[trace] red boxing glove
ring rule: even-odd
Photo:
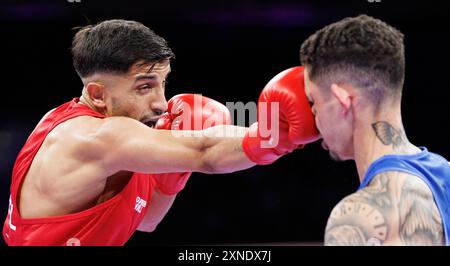
[[[258,122],[253,124],[245,136],[242,143],[244,151],[249,159],[254,162],[261,165],[270,164],[285,154],[292,152],[294,149],[301,148],[306,144],[320,139],[320,135],[315,124],[315,119],[305,93],[304,82],[304,68],[301,66],[288,69],[275,76],[265,87],[260,95],[258,102]]]
[[[217,125],[231,124],[231,116],[229,110],[222,104],[212,99],[202,96],[199,94],[181,94],[175,96],[168,101],[168,112],[162,115],[162,117],[156,122],[155,129],[180,130],[200,130]],[[154,178],[160,191],[165,194],[170,195],[176,194],[184,188],[192,172],[184,172],[182,173],[173,173],[155,174]]]
[[[231,124],[231,116],[226,106],[214,100],[199,94],[179,94],[170,99],[168,103],[168,112],[163,115],[157,122],[155,127],[158,129],[179,130],[200,130],[217,125]]]

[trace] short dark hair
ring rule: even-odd
[[[73,65],[80,77],[86,77],[98,72],[126,73],[134,64],[140,61],[144,63],[155,63],[160,61],[173,59],[175,56],[165,40],[161,37],[157,35],[149,28],[138,22],[115,19],[104,21],[95,25],[89,25],[80,29],[74,36],[72,44]]]
[[[405,69],[405,63],[403,35],[400,31],[380,20],[366,15],[355,17],[347,18],[322,28],[307,39],[302,45],[300,51],[300,62],[307,67],[310,80],[323,86],[329,86],[333,83],[342,82],[347,82],[361,88],[368,93],[377,106],[386,95],[400,96],[404,81]]]

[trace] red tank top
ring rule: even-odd
[[[17,206],[17,196],[23,180],[34,158],[48,133],[59,124],[77,116],[89,116],[104,118],[104,116],[92,110],[88,107],[77,103],[79,99],[75,97],[73,100],[62,105],[49,113],[37,126],[26,141],[15,162],[13,170],[8,213],[3,228],[3,237],[8,245],[122,245],[128,241],[144,217],[150,202],[154,181],[150,174],[134,173],[129,182],[119,194],[104,202],[89,209],[76,213],[65,215],[40,218],[21,219]]]

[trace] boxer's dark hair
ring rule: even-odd
[[[371,96],[377,106],[386,95],[400,96],[403,87],[405,71],[405,62],[403,36],[401,32],[382,21],[366,15],[355,17],[347,18],[322,28],[307,39],[302,45],[300,51],[300,62],[307,67],[310,80],[316,83],[319,87],[330,88],[332,83],[342,83],[346,82],[363,89]]]
[[[73,39],[72,46],[73,64],[78,74],[82,77],[86,77],[98,72],[125,73],[136,63],[141,61],[144,63],[156,63],[165,60],[173,59],[175,56],[165,40],[161,37],[157,35],[150,29],[139,22],[122,20],[117,20],[104,21],[95,25],[89,25],[78,30]]]

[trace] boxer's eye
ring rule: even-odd
[[[138,87],[137,88],[137,92],[140,94],[145,94],[151,91],[154,88],[149,84],[146,84],[142,85]]]
[[[146,90],[151,89],[150,85],[149,84],[145,84],[141,86],[137,89],[142,90]]]

